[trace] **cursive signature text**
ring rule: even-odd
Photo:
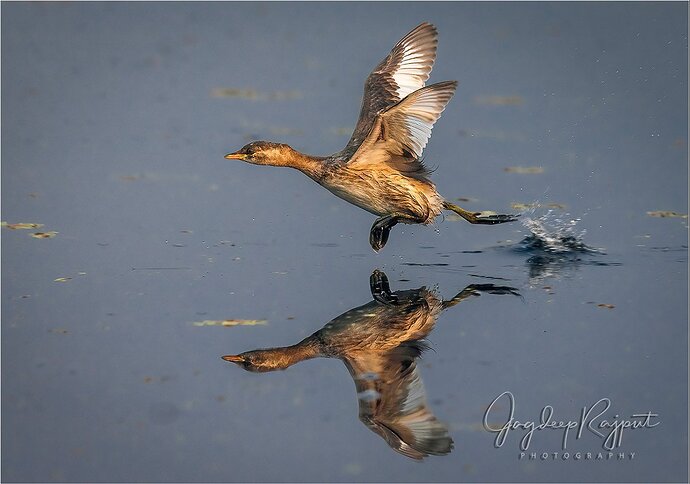
[[[535,431],[546,430],[559,430],[563,431],[562,444],[562,450],[567,449],[568,437],[575,433],[576,439],[580,439],[585,431],[592,433],[603,440],[602,447],[609,451],[621,446],[624,429],[652,428],[659,425],[658,414],[652,412],[636,413],[627,418],[622,419],[616,414],[613,419],[605,419],[601,417],[611,408],[611,400],[607,398],[602,398],[592,405],[583,407],[577,420],[555,419],[553,406],[549,405],[544,406],[540,413],[538,421],[526,420],[522,421],[515,419],[515,396],[509,391],[505,391],[496,397],[488,407],[484,414],[483,423],[485,430],[497,434],[493,445],[497,448],[502,447],[510,431],[524,430],[525,432],[520,442],[520,449],[524,451],[528,450]],[[503,399],[507,399],[509,406],[508,420],[504,424],[488,423],[497,419],[489,418],[497,403]]]

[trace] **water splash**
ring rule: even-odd
[[[529,276],[531,283],[536,284],[547,278],[554,278],[567,277],[581,265],[600,266],[620,265],[619,263],[596,260],[596,256],[605,255],[604,250],[586,245],[583,240],[587,230],[577,228],[580,218],[566,218],[569,214],[554,214],[554,210],[550,210],[545,214],[536,218],[524,217],[521,222],[530,232],[519,243],[512,247],[512,251],[531,254],[526,263],[529,269]]]
[[[537,218],[524,217],[521,222],[531,232],[518,245],[515,249],[522,252],[527,251],[543,252],[549,254],[574,254],[579,253],[604,254],[603,249],[594,248],[585,244],[583,240],[587,229],[576,230],[576,226],[581,220],[580,218],[570,219],[565,219],[555,215],[553,210],[549,210],[547,213]]]

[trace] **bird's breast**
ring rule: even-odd
[[[360,170],[344,168],[326,176],[320,181],[321,185],[337,196],[369,212],[379,216],[383,216],[391,214],[403,214],[415,219],[420,219],[427,223],[431,222],[442,210],[442,199],[437,193],[433,184],[427,183],[405,176],[394,170]]]

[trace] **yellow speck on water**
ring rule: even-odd
[[[524,103],[524,99],[520,96],[516,95],[508,96],[499,96],[496,95],[492,96],[480,96],[475,98],[475,102],[481,105],[504,106],[512,106],[521,105]]]
[[[61,277],[54,279],[54,282],[66,282],[72,279],[71,277]]]
[[[535,202],[536,203],[525,203],[515,202],[511,204],[511,208],[517,210],[529,210],[537,208],[541,205],[540,204]]]
[[[48,231],[46,232],[39,232],[33,233],[30,235],[34,238],[44,239],[47,238],[52,238],[54,237],[59,233],[55,231]]]
[[[236,97],[248,99],[253,100],[258,99],[258,92],[253,89],[224,88],[216,88],[212,90],[211,95],[213,97]]]
[[[350,136],[352,133],[354,128],[352,127],[332,127],[334,128],[330,128],[329,133],[338,136]]]
[[[193,322],[192,324],[197,327],[212,326],[232,327],[235,326],[245,326],[266,325],[268,320],[244,319],[227,319],[225,320],[206,320],[198,322]]]
[[[267,93],[263,93],[251,88],[214,88],[211,92],[211,96],[217,98],[240,98],[254,101],[265,100],[282,100],[297,99],[302,97],[302,93],[298,91],[276,91]]]
[[[0,224],[3,227],[11,230],[32,229],[36,229],[44,226],[43,224],[35,223],[15,223],[11,224],[6,222],[7,221],[2,221]]]
[[[503,170],[508,173],[525,174],[540,174],[544,172],[544,168],[537,166],[526,167],[518,166],[513,167],[507,167]]]
[[[562,204],[556,203],[551,203],[544,205],[538,202],[527,203],[515,202],[511,204],[511,208],[518,210],[529,210],[537,208],[544,206],[544,207],[552,209],[565,210],[566,206]]]
[[[124,176],[120,176],[120,180],[125,181],[136,181],[142,178],[141,176],[137,175],[122,175]]]
[[[684,218],[684,219],[688,218],[688,214],[678,213],[674,211],[647,211],[647,215],[654,217],[667,218]]]
[[[346,474],[353,475],[359,475],[361,474],[363,469],[361,465],[362,464],[360,464],[356,462],[353,462],[346,464],[343,469],[343,470]]]

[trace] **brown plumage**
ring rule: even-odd
[[[383,272],[377,270],[370,276],[370,287],[374,301],[348,311],[329,322],[320,330],[292,346],[256,350],[222,357],[250,371],[264,372],[284,369],[306,359],[321,357],[339,358],[343,361],[355,383],[359,405],[359,418],[366,426],[379,435],[396,451],[415,459],[421,459],[429,455],[444,455],[451,451],[453,443],[444,424],[437,420],[426,402],[424,387],[415,361],[429,345],[424,340],[432,330],[441,312],[467,298],[483,292],[519,295],[514,288],[489,284],[468,286],[451,300],[444,301],[433,292],[424,287],[414,290],[390,292],[388,280]]]
[[[226,155],[227,159],[238,159],[255,164],[292,167],[299,170],[336,195],[378,216],[370,231],[370,244],[376,252],[385,246],[391,228],[398,223],[429,224],[445,209],[452,210],[473,224],[496,224],[517,220],[515,215],[500,215],[493,212],[469,212],[443,199],[428,176],[429,172],[421,160],[433,127],[453,95],[457,86],[457,81],[447,81],[425,86],[435,61],[437,46],[437,29],[429,23],[422,23],[397,43],[387,57],[371,72],[366,81],[359,119],[352,136],[344,149],[327,157],[315,157],[300,153],[287,145],[261,141],[250,143],[237,152]]]

